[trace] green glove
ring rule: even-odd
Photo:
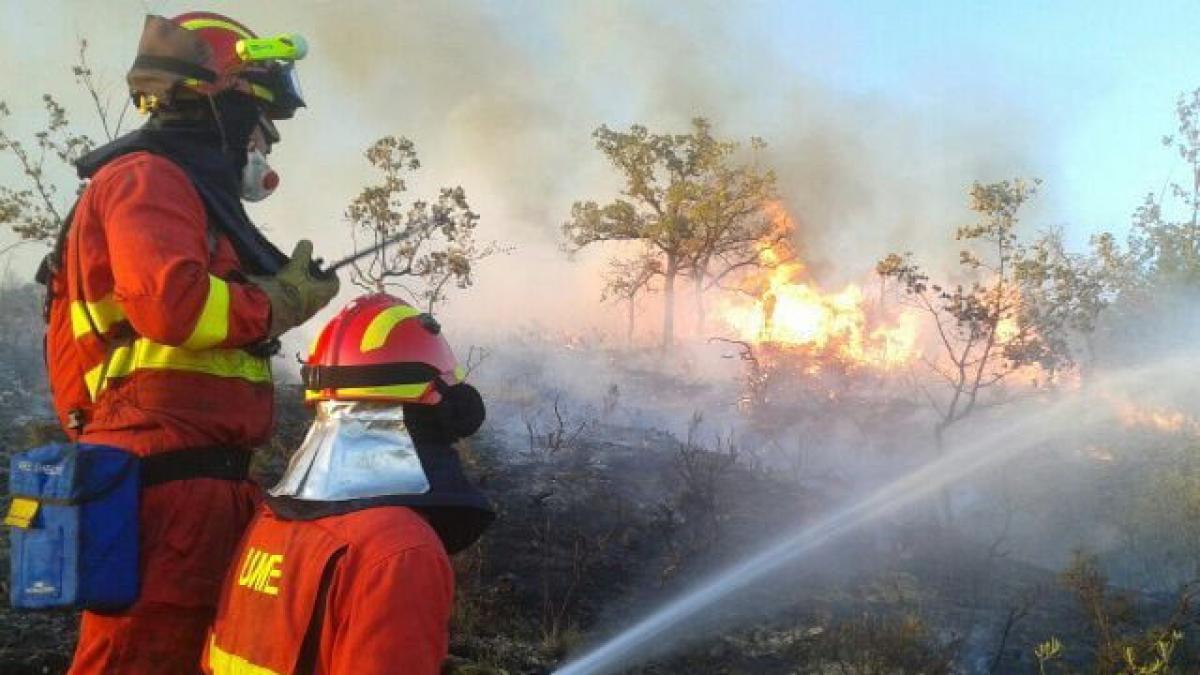
[[[290,259],[274,276],[253,276],[249,279],[269,297],[271,310],[269,337],[275,338],[308,320],[333,299],[339,291],[340,283],[335,274],[317,277],[313,274],[312,255],[313,246],[310,240],[302,240],[297,243]]]

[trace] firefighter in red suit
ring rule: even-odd
[[[307,49],[299,38],[261,40],[241,24],[220,15],[194,12],[171,19],[149,16],[128,81],[136,104],[151,117],[140,129],[88,154],[77,165],[88,183],[38,276],[48,287],[47,365],[55,409],[67,434],[78,441],[116,446],[140,455],[143,484],[140,509],[141,591],[135,604],[115,613],[84,612],[71,673],[194,673],[226,570],[245,526],[261,498],[246,476],[250,449],[268,440],[273,420],[273,391],[269,359],[277,336],[311,317],[338,292],[338,281],[311,265],[311,245],[302,241],[290,259],[269,243],[249,220],[240,201],[265,198],[279,181],[265,161],[271,145],[279,139],[273,120],[288,118],[301,103],[292,64]]]
[[[350,304],[323,329],[303,370],[307,400],[316,405],[316,419],[283,476],[248,529],[227,577],[202,665],[206,674],[293,673],[375,675],[432,675],[439,672],[447,653],[449,621],[453,599],[453,575],[448,556],[473,543],[495,516],[486,499],[465,479],[454,442],[475,432],[485,417],[479,392],[466,383],[436,320],[399,300],[383,294],[364,297]]]

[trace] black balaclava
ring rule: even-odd
[[[252,97],[236,92],[223,92],[211,98],[211,104],[217,118],[215,122],[224,136],[224,150],[230,157],[239,173],[246,164],[248,147],[251,135],[260,122],[263,113],[258,103]]]
[[[261,106],[251,97],[238,92],[226,91],[213,96],[189,100],[176,110],[156,113],[144,127],[166,143],[176,142],[188,145],[193,154],[217,153],[224,158],[227,170],[236,180],[222,180],[223,185],[236,187],[240,182],[241,172],[246,163],[250,138],[262,115]],[[216,162],[211,157],[199,159],[210,171],[216,168]]]
[[[169,158],[186,171],[204,202],[211,223],[229,237],[247,274],[275,274],[288,258],[255,227],[244,210],[241,199],[241,172],[246,163],[249,139],[260,119],[261,109],[253,98],[237,92],[223,92],[211,98],[201,97],[180,102],[173,110],[157,112],[139,129],[94,150],[76,163],[80,177],[88,179],[109,162],[124,154],[147,151]]]

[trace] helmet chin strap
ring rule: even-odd
[[[240,169],[254,131],[261,126],[263,111],[260,105],[251,97],[237,92],[226,91],[211,95],[205,95],[215,125],[220,137],[222,150],[237,161]]]
[[[221,146],[222,152],[228,155],[230,151],[228,143],[228,139],[223,121],[222,116],[216,104],[214,97],[210,94],[206,94],[205,97],[208,103],[221,140]]]
[[[241,199],[253,202],[261,201],[271,195],[279,184],[279,176],[266,161],[265,154],[258,150],[251,150],[251,139],[255,129],[261,128],[269,143],[277,142],[279,136],[273,125],[264,126],[264,115],[255,103],[249,111],[239,107],[247,103],[236,99],[223,99],[224,105],[219,104],[215,96],[205,95],[214,122],[220,137],[221,149],[224,155],[233,159],[240,175],[241,185]],[[234,148],[230,138],[230,130],[227,120],[240,124],[239,130],[249,129],[244,138],[235,139],[242,146]],[[242,119],[226,120],[222,108],[225,108],[236,114],[254,112],[255,116],[252,124],[246,125]]]

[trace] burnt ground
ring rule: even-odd
[[[600,409],[570,408],[565,400],[557,416],[542,397],[538,414],[522,413],[515,398],[501,398],[493,408],[493,422],[464,449],[469,467],[497,504],[500,520],[477,546],[456,558],[459,588],[452,642],[453,667],[463,673],[546,673],[565,658],[577,654],[699,578],[837,504],[844,496],[837,480],[797,480],[734,448],[698,442],[648,426],[630,425]],[[1058,571],[1020,561],[963,526],[944,526],[918,513],[901,526],[888,523],[849,536],[713,609],[667,652],[631,671],[645,673],[1037,673],[1033,647],[1053,636],[1063,641],[1063,651],[1046,672],[1119,672],[1095,667],[1097,639],[1090,617]],[[18,613],[0,607],[0,673],[62,673],[74,643],[76,617],[70,613]],[[309,419],[294,390],[280,391],[280,432],[255,463],[256,474],[267,484],[281,471],[286,451],[299,442]],[[1166,621],[1176,604],[1174,595],[1129,594],[1112,630],[1134,637]],[[42,416],[24,414],[4,420],[4,447],[24,448],[52,436]],[[1179,643],[1172,661],[1185,672],[1197,672],[1194,644]],[[1184,623],[1195,631],[1193,614]]]

